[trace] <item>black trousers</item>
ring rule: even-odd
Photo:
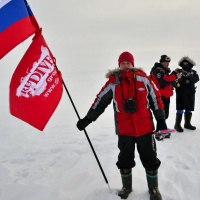
[[[170,99],[171,98],[166,98],[162,96],[161,98],[163,102],[164,106],[165,114],[165,118],[167,119],[169,115]]]
[[[152,133],[150,133],[145,135],[135,138],[137,137],[127,136],[118,136],[118,147],[120,151],[119,155],[118,156],[117,167],[120,169],[127,169],[132,168],[136,165],[135,160],[135,146],[137,146],[138,154],[139,152],[140,159],[144,168],[149,171],[150,170],[157,170],[162,162],[157,158],[156,143],[154,137]]]

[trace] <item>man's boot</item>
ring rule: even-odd
[[[195,130],[196,128],[196,127],[191,125],[191,123],[192,113],[185,112],[184,114],[185,120],[184,128],[192,130]]]
[[[182,127],[181,128],[182,114],[176,114],[176,118],[175,125],[174,127],[177,132],[183,132],[184,131]]]
[[[121,176],[122,180],[122,185],[123,185],[121,190],[119,191],[118,196],[122,197],[120,198],[122,199],[126,199],[128,196],[132,191],[132,169],[120,169]]]
[[[162,200],[162,197],[159,191],[158,186],[158,178],[157,174],[158,174],[157,170],[147,171],[146,169],[146,174],[147,180],[149,191],[150,196],[150,200]]]

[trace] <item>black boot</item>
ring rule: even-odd
[[[181,128],[182,114],[176,114],[176,119],[174,128],[175,128],[177,132],[183,132],[184,131],[182,127]]]
[[[159,191],[158,186],[158,181],[157,170],[153,170],[151,171],[146,171],[146,175],[147,179],[148,187],[149,188],[150,200],[162,200],[162,197]]]
[[[122,199],[126,199],[128,196],[132,191],[132,169],[121,169],[120,171],[122,180],[122,184],[123,186],[121,190],[119,191],[118,196],[122,197],[120,198]]]
[[[191,122],[192,114],[192,113],[185,112],[184,114],[185,120],[184,128],[186,128],[191,130],[195,130],[197,128],[194,126],[192,126],[190,122]]]

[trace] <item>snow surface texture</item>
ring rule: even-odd
[[[105,173],[112,191],[110,193],[84,133],[77,130],[76,126],[77,118],[66,92],[64,91],[62,99],[57,109],[43,132],[41,132],[27,124],[10,115],[8,107],[8,85],[9,81],[1,74],[2,85],[0,85],[1,89],[0,142],[0,199],[5,200],[79,200],[115,200],[120,199],[116,194],[121,187],[121,180],[120,175],[115,163],[116,163],[118,153],[117,142],[117,137],[114,132],[114,127],[112,105],[110,105],[100,118],[86,129]],[[196,102],[196,110],[193,115],[192,123],[198,127],[195,131],[186,130],[182,133],[173,133],[170,139],[158,142],[157,141],[158,155],[162,163],[159,169],[159,187],[164,200],[198,200],[200,195],[199,187],[200,177],[200,157],[199,153],[200,149],[200,124],[199,126],[200,109],[198,103],[200,95],[200,91],[197,87]],[[105,71],[88,71],[83,77],[83,72],[69,73],[64,73],[63,77],[81,117],[84,117],[92,102],[96,94],[107,79],[104,78]],[[144,168],[141,164],[136,150],[136,166],[133,170],[133,190],[128,199],[141,200],[145,200],[149,199]],[[168,127],[173,128],[175,117],[175,94],[171,100],[170,118],[167,121]]]
[[[131,51],[135,58],[135,66],[144,68],[146,72],[150,73],[150,67],[157,62],[162,54],[166,54],[172,58],[170,65],[171,69],[175,69],[180,58],[185,55],[189,56],[199,65],[194,68],[198,71],[200,66],[199,47],[200,29],[198,28],[200,19],[200,1],[196,0],[187,1],[183,0],[170,1],[148,0],[137,1],[129,0],[103,0],[99,1],[83,0],[58,0],[55,5],[55,0],[41,1],[27,0],[43,31],[43,35],[52,52],[56,58],[58,67],[62,71],[63,78],[81,117],[85,116],[96,95],[105,82],[105,75],[108,69],[116,68],[119,54],[124,51]],[[117,137],[114,132],[114,124],[112,106],[111,104],[100,118],[88,127],[87,131],[110,185],[112,192],[110,193],[86,138],[83,132],[77,131],[76,124],[78,119],[65,91],[58,107],[43,132],[41,132],[22,121],[10,115],[9,110],[9,85],[12,74],[31,42],[32,37],[13,50],[0,61],[0,200],[120,200],[116,193],[121,187],[121,179],[116,164],[118,154]],[[182,133],[173,133],[170,139],[163,142],[157,142],[158,156],[162,162],[159,171],[159,186],[164,200],[199,200],[200,194],[199,186],[200,180],[200,109],[199,105],[200,93],[200,83],[197,83],[196,108],[191,122],[197,126],[197,130],[193,131],[186,130]],[[133,191],[128,200],[149,200],[145,173],[136,150],[136,166],[133,170]],[[173,128],[175,119],[175,95],[171,100],[170,116],[167,122],[169,128]]]

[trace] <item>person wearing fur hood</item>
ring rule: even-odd
[[[85,117],[77,122],[77,128],[80,130],[84,130],[90,123],[95,121],[104,111],[109,104],[113,101],[115,129],[116,133],[118,136],[118,145],[119,151],[118,160],[116,164],[121,173],[122,183],[122,190],[120,190],[118,194],[122,199],[126,199],[132,191],[132,169],[135,165],[135,145],[137,145],[137,149],[139,153],[141,162],[146,171],[147,181],[151,200],[161,200],[162,198],[158,188],[158,169],[161,163],[161,161],[157,158],[156,145],[153,132],[154,131],[153,114],[157,122],[157,130],[167,130],[167,126],[165,120],[164,106],[158,89],[148,75],[141,69],[134,67],[134,58],[132,54],[128,52],[124,52],[119,56],[118,63],[119,67],[113,70],[110,70],[106,75],[107,81],[98,94],[87,114]]]
[[[176,117],[175,124],[174,128],[179,132],[183,132],[184,130],[181,126],[182,116],[184,111],[185,124],[184,122],[184,128],[192,130],[196,130],[196,127],[191,125],[192,111],[194,111],[195,105],[195,97],[196,89],[195,85],[199,80],[199,76],[197,72],[198,71],[193,70],[193,68],[196,64],[192,59],[187,56],[184,56],[179,60],[178,65],[182,68],[181,70],[182,76],[176,83],[175,92],[176,90],[176,108],[177,112]]]

